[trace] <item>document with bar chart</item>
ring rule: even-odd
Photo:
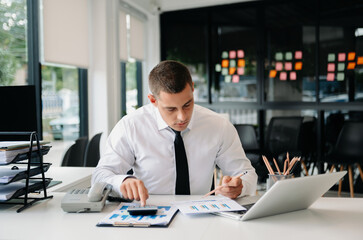
[[[222,198],[224,199],[202,200],[196,200],[190,201],[176,202],[174,203],[177,208],[184,214],[190,215],[191,214],[211,213],[213,212],[234,211],[246,210],[245,208],[236,202],[232,200],[227,198]]]

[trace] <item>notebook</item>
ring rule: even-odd
[[[230,218],[237,220],[243,221],[265,217],[284,213],[306,209],[309,207],[319,198],[325,193],[346,174],[346,171],[337,172],[317,175],[296,178],[277,181],[257,202],[252,205],[246,205],[247,210],[236,212],[217,212],[213,214]]]

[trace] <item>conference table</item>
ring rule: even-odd
[[[49,195],[53,195],[53,199],[41,201],[37,203],[20,213],[15,212],[18,206],[6,205],[0,205],[0,239],[134,239],[206,239],[210,240],[219,239],[325,239],[333,240],[352,239],[363,239],[361,228],[363,221],[363,198],[345,198],[323,197],[317,200],[309,209],[267,217],[243,222],[208,214],[193,216],[187,216],[178,212],[167,228],[106,227],[97,227],[96,223],[117,207],[119,203],[115,202],[108,202],[102,212],[96,213],[65,213],[61,207],[61,201],[65,194],[65,190],[78,185],[85,186],[89,182],[92,169],[72,169],[62,168],[53,170],[56,177],[65,182],[48,190]],[[155,205],[166,205],[176,201],[199,199],[201,196],[151,195],[146,204]],[[259,196],[239,198],[237,201],[242,204],[247,204],[256,201]],[[71,171],[81,173],[70,176],[62,173]],[[74,178],[73,185],[69,178]],[[54,174],[50,171],[49,175]]]

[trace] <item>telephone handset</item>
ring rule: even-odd
[[[92,188],[78,189],[73,189],[67,192],[62,200],[61,205],[62,209],[66,212],[78,212],[76,213],[85,212],[100,212],[104,206],[108,196],[112,189],[112,185],[102,182],[98,182],[93,185]]]

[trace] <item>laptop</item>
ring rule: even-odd
[[[243,221],[265,217],[295,211],[306,209],[309,207],[319,198],[325,193],[346,174],[346,170],[345,171],[337,172],[317,175],[295,178],[277,181],[262,197],[253,204],[247,205],[243,205],[247,210],[235,212],[217,212],[213,214],[230,218],[237,220]]]

